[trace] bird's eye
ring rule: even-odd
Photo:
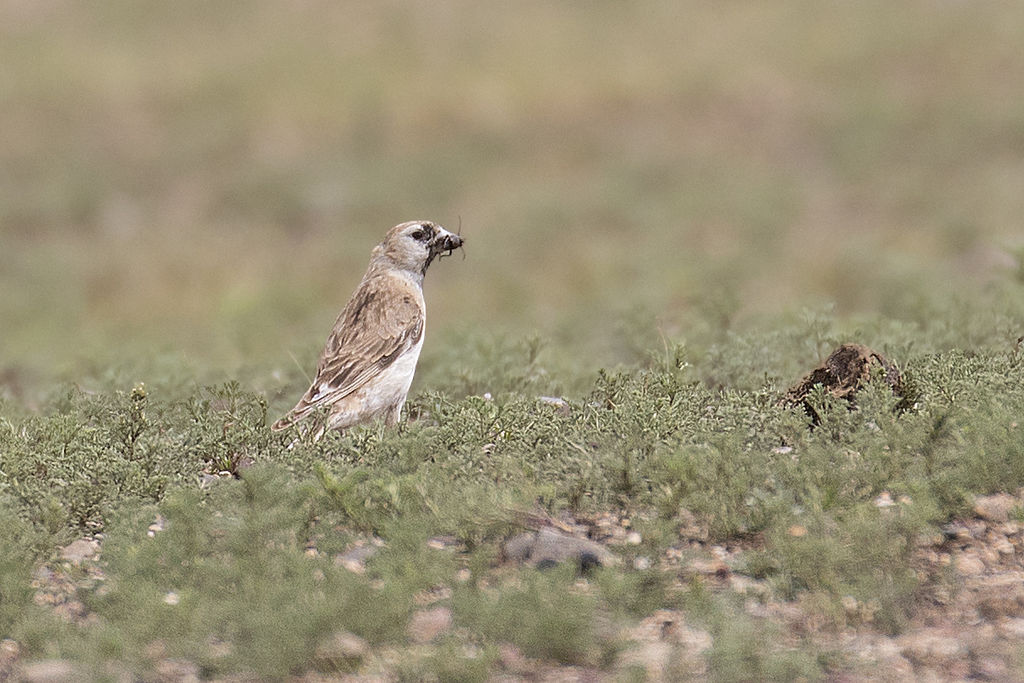
[[[427,241],[434,237],[434,230],[429,224],[419,224],[414,231],[410,233],[410,237],[418,241]]]

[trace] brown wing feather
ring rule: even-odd
[[[293,409],[273,425],[274,430],[284,429],[320,407],[331,404],[347,396],[378,375],[399,356],[418,342],[423,334],[423,312],[411,285],[401,280],[382,277],[365,281],[355,293],[339,316],[320,356],[316,378],[311,386]]]

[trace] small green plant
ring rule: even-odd
[[[569,567],[547,572],[531,571],[523,573],[516,585],[505,587],[497,592],[471,587],[460,589],[452,599],[456,622],[479,633],[493,643],[505,641],[514,643],[528,656],[574,664],[599,663],[603,642],[610,637],[597,630],[597,604],[593,597],[573,589],[574,569]]]
[[[713,645],[707,657],[712,680],[719,681],[811,681],[824,679],[824,675],[812,653],[785,647],[781,644],[779,635],[771,625],[748,616],[740,608],[723,600],[716,600],[707,618],[713,638]]]
[[[33,592],[29,584],[30,579],[35,541],[30,528],[18,518],[16,513],[6,501],[0,501],[0,633],[5,637],[11,637],[19,631],[29,613],[35,610],[32,600]]]
[[[314,520],[327,524],[331,519],[312,487],[288,483],[279,473],[256,468],[247,473],[241,482],[227,483],[210,495],[181,491],[168,498],[160,508],[165,528],[150,538],[143,532],[155,512],[152,507],[137,510],[114,529],[104,553],[113,580],[102,589],[86,595],[89,606],[101,616],[127,652],[140,653],[159,642],[169,655],[195,659],[210,675],[243,672],[273,679],[304,670],[314,662],[317,647],[339,630],[352,632],[375,644],[400,638],[411,607],[411,592],[390,580],[379,586],[334,564],[330,558],[305,552],[314,535]],[[141,671],[151,664],[137,660]]]

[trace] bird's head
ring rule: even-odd
[[[438,224],[428,221],[410,221],[394,226],[387,234],[384,240],[374,251],[374,255],[385,259],[396,267],[423,275],[433,260],[440,255],[448,255],[463,245],[463,238],[446,230]]]

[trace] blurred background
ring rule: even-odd
[[[974,310],[1021,297],[1024,200],[1024,4],[933,0],[838,2],[514,2],[176,2],[0,0],[0,382],[9,394],[125,367],[135,382],[161,363],[202,379],[237,378],[289,404],[300,392],[335,317],[362,275],[370,250],[392,224],[415,218],[436,220],[467,237],[466,255],[435,263],[426,281],[429,330],[417,388],[429,387],[471,341],[540,338],[587,370],[630,360],[638,348],[682,340],[699,350],[729,331],[802,310],[891,319],[926,333],[948,305]],[[1012,334],[1013,322],[977,334]]]

